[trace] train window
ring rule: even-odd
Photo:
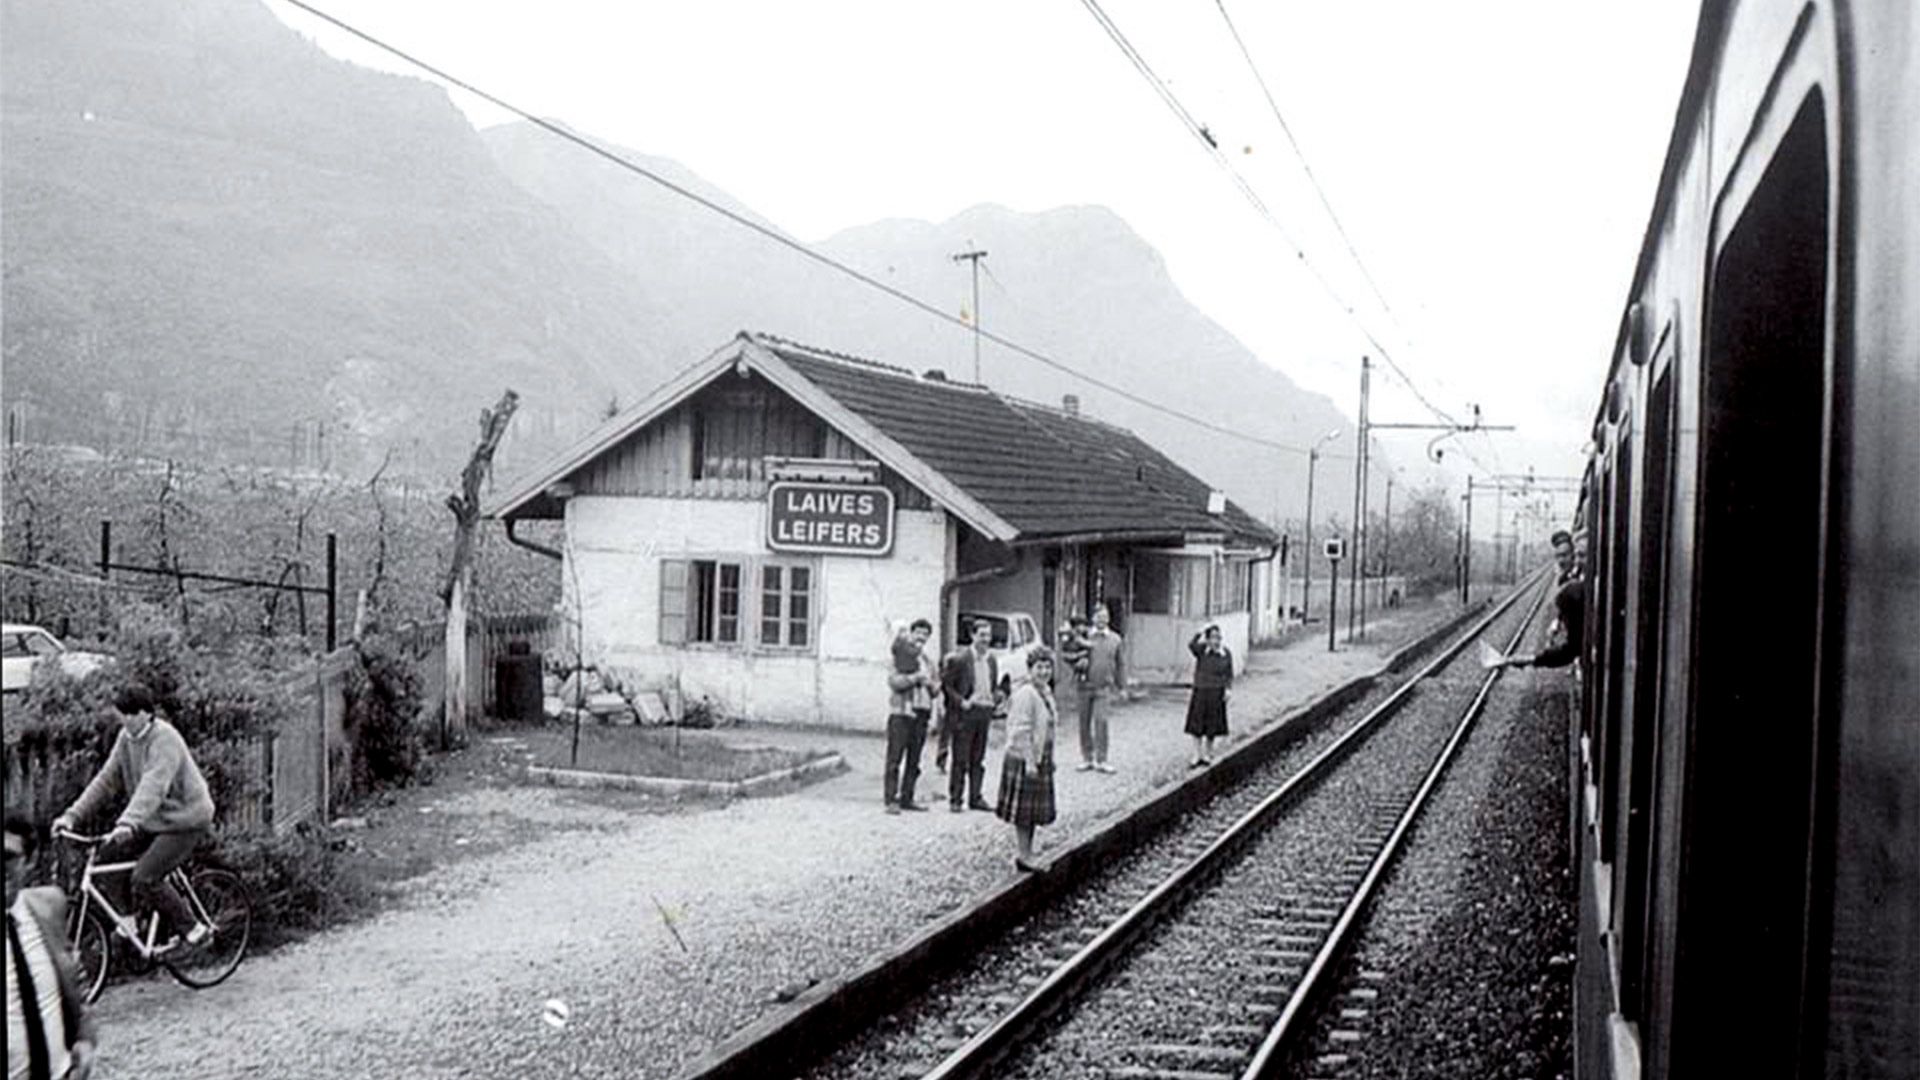
[[[1657,378],[1649,394],[1636,573],[1638,577],[1630,724],[1627,740],[1626,817],[1618,904],[1621,947],[1620,998],[1623,1015],[1641,1018],[1645,972],[1651,854],[1655,841],[1650,803],[1658,762],[1656,750],[1661,710],[1661,661],[1664,645],[1668,503],[1670,498],[1672,421],[1674,406],[1671,362]]]
[[[1620,811],[1618,793],[1620,771],[1622,699],[1625,681],[1625,621],[1630,563],[1630,520],[1634,482],[1635,440],[1630,429],[1623,432],[1619,443],[1609,503],[1607,575],[1589,595],[1606,605],[1600,622],[1605,662],[1603,670],[1594,672],[1600,715],[1599,769],[1595,781],[1600,801],[1598,846],[1605,857],[1612,858]]]
[[[1823,106],[1817,91],[1805,100],[1711,266],[1706,313],[1691,647],[1691,697],[1686,718],[1676,930],[1665,1076],[1772,1075],[1797,1056],[1806,937],[1814,752],[1819,726],[1819,641],[1829,182]]]

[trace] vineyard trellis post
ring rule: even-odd
[[[325,633],[327,653],[335,650],[337,642],[337,536],[331,532],[327,533],[326,554],[326,585],[322,587],[202,572],[185,570],[176,567],[153,567],[116,562],[112,558],[112,521],[104,518],[100,524],[100,551],[98,567],[103,581],[110,581],[114,571],[149,574],[170,577],[181,587],[187,580],[326,596],[327,612]]]

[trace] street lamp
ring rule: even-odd
[[[1312,533],[1312,511],[1315,468],[1322,444],[1339,437],[1338,430],[1328,432],[1310,447],[1306,507],[1305,536],[1303,552],[1304,572],[1303,594],[1301,607],[1302,623],[1306,622],[1310,607],[1312,567],[1313,560]]]

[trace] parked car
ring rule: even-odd
[[[0,669],[4,669],[0,684],[7,695],[23,692],[30,685],[34,668],[41,663],[52,659],[69,676],[81,678],[111,659],[105,654],[70,649],[50,632],[36,625],[7,623],[0,625]]]
[[[985,619],[993,630],[989,650],[997,659],[1003,693],[1010,693],[1012,688],[1026,681],[1028,676],[1027,659],[1030,652],[1044,645],[1032,615],[1022,612],[984,612],[960,612],[959,620],[962,626],[971,626],[974,621]]]

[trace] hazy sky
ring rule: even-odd
[[[1032,212],[1074,203],[1110,206],[1162,253],[1183,292],[1266,361],[1355,414],[1360,356],[1389,354],[1432,403],[1460,417],[1476,402],[1490,424],[1518,424],[1516,434],[1472,436],[1471,448],[1488,469],[1574,474],[1654,193],[1698,12],[1679,0],[1544,3],[1538,0],[1319,0],[1315,2],[1108,0],[1102,9],[1280,223],[1264,217],[1158,96],[1086,7],[1075,0],[978,0],[939,4],[892,0],[750,0],[615,4],[594,0],[315,0],[315,5],[521,107],[607,140],[679,161],[804,241],[891,216],[939,221],[981,202]],[[411,70],[275,0],[280,17],[339,56],[391,70]],[[1221,8],[1237,28],[1347,237],[1337,233],[1235,42]],[[1375,376],[1374,420],[1433,420],[1390,371]],[[1420,464],[1429,435],[1383,435],[1399,462]],[[924,298],[951,311],[963,307],[971,278],[955,265],[951,295]],[[457,92],[454,99],[481,126],[507,117]],[[981,303],[991,330],[994,282]]]

